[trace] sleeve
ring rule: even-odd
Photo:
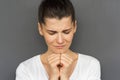
[[[21,63],[17,68],[16,71],[16,79],[14,80],[31,80],[30,77],[29,72],[28,72],[26,67]]]
[[[88,73],[88,77],[87,80],[101,80],[101,72],[100,63],[97,59],[93,59],[95,60],[92,60],[90,65]]]

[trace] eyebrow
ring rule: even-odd
[[[46,29],[48,32],[53,32],[57,33],[57,31]],[[70,29],[66,29],[61,32],[63,32],[71,30],[73,28],[68,28]]]
[[[68,29],[62,31],[64,32],[65,31],[68,31],[72,29],[72,28]]]

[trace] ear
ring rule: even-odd
[[[43,31],[42,26],[38,21],[38,30],[40,35],[43,36]]]
[[[74,34],[76,32],[77,26],[77,20],[75,20],[74,27]]]

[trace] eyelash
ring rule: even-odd
[[[56,33],[54,32],[49,32],[50,35],[54,35]],[[68,34],[72,31],[65,31],[67,32],[63,32],[63,33]]]
[[[63,33],[68,34],[71,33],[69,32],[71,31],[67,31]]]
[[[49,32],[50,35],[54,35],[56,33],[54,32]]]

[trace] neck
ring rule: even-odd
[[[56,53],[50,50],[48,50],[44,53],[47,55],[56,54],[68,54],[68,55],[72,53],[75,53],[69,49],[63,53]]]

